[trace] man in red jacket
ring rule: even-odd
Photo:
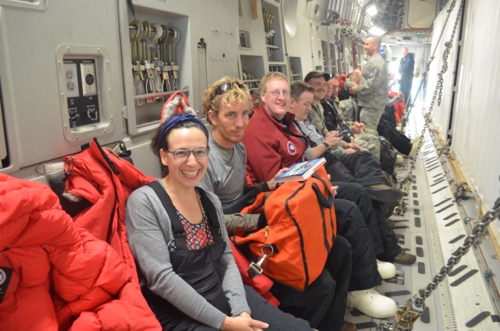
[[[303,160],[304,152],[309,146],[309,141],[294,125],[294,115],[288,112],[290,100],[290,88],[287,77],[280,73],[273,72],[265,75],[261,80],[260,91],[261,102],[258,109],[251,119],[243,137],[243,142],[247,152],[247,170],[252,179],[256,182],[266,181],[272,178],[279,169],[290,166]],[[394,301],[377,293],[373,288],[378,284],[375,278],[369,282],[362,284],[355,290],[351,289],[349,296],[351,304],[371,316],[390,314],[391,309],[397,309]],[[356,183],[334,183],[339,185],[335,207],[340,206],[340,201],[345,199],[356,203],[363,213],[365,223],[375,224],[372,228],[378,227],[379,221],[382,216],[380,209],[374,209],[366,189]],[[378,242],[377,257],[383,261],[410,264],[415,262],[416,257],[404,251],[398,244],[393,232],[386,237],[387,232],[371,231],[373,244]],[[359,238],[350,240],[352,246]],[[384,238],[376,238],[377,234],[381,237],[383,233]],[[364,262],[369,263],[370,258]]]

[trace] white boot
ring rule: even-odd
[[[394,300],[380,294],[373,288],[372,289],[353,291],[349,292],[347,296],[347,306],[355,308],[366,315],[376,318],[385,318],[392,317],[397,313],[398,308]]]
[[[396,268],[394,264],[387,262],[376,260],[377,264],[377,268],[380,275],[381,275],[382,279],[388,279],[394,277],[396,274]]]
[[[418,136],[414,137],[416,138],[411,139],[411,143],[413,144],[417,143],[415,144],[418,144],[422,137],[420,135]]]
[[[408,157],[413,158],[413,157],[416,153],[417,152],[417,148],[419,144],[420,143],[416,142],[412,144],[412,146],[411,150],[408,155]]]

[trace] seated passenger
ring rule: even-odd
[[[347,131],[343,136],[342,149],[337,149],[338,152],[349,154],[361,150],[367,151],[373,155],[377,161],[380,160],[380,143],[377,136],[364,131],[364,125],[360,124],[352,125],[354,123],[349,123],[344,120],[337,109],[338,105],[336,101],[338,93],[339,84],[336,77],[332,77],[327,73],[320,71],[310,71],[305,78],[305,82],[314,87],[314,96],[312,105],[313,109],[308,115],[309,121],[315,125],[318,132],[322,132],[321,128],[323,124],[317,117],[316,113],[324,113],[324,124],[328,131]],[[333,97],[331,102],[326,99]]]
[[[321,157],[325,157],[328,161],[327,166],[332,181],[337,182],[356,182],[364,186],[368,191],[372,200],[383,202],[396,202],[400,200],[402,196],[402,191],[389,185],[392,185],[376,160],[369,152],[356,152],[345,154],[333,148],[343,137],[337,137],[338,131],[329,131],[324,137],[317,132],[315,126],[310,123],[307,116],[311,109],[311,99],[316,93],[315,89],[306,83],[300,82],[294,82],[291,87],[291,96],[289,112],[295,115],[296,123],[293,123],[301,133],[309,139],[309,146],[304,155],[305,159],[313,159]]]
[[[365,152],[357,152],[349,154],[340,154],[328,148],[335,131],[331,132],[325,137],[321,136],[307,118],[307,114],[310,110],[313,88],[303,82],[297,82],[292,85],[291,93],[290,112],[295,115],[294,125],[302,134],[308,138],[309,145],[304,154],[304,159],[313,159],[324,156],[328,161],[326,165],[333,184],[340,187],[339,196],[356,202],[363,214],[367,225],[371,232],[377,256],[382,260],[387,260],[405,264],[412,264],[415,258],[413,255],[404,253],[396,255],[401,249],[397,242],[393,231],[388,225],[384,216],[385,207],[394,205],[402,196],[402,192],[385,184],[391,184],[387,177],[373,157]],[[367,198],[368,193],[372,200],[371,204]]]
[[[390,122],[397,126],[400,122],[406,110],[406,107],[404,103],[404,97],[402,92],[389,91],[389,101],[386,106],[386,110],[383,116]],[[390,112],[388,111],[388,107],[392,108]],[[391,118],[390,118],[386,115],[391,115]]]
[[[243,136],[243,142],[247,151],[247,172],[253,183],[271,180],[279,169],[290,166],[302,160],[305,152],[309,146],[307,138],[293,125],[294,115],[288,112],[290,100],[290,89],[287,78],[282,73],[272,72],[265,75],[261,80],[260,89],[261,102],[259,108],[250,120],[248,127]],[[357,227],[366,229],[367,224],[371,237],[362,240],[374,246],[371,254],[379,253],[380,257],[394,260],[403,251],[397,244],[393,231],[391,237],[387,238],[385,233],[381,233],[377,222],[381,220],[385,222],[384,218],[376,217],[371,205],[371,201],[365,189],[357,183],[343,183],[339,187],[337,193],[339,200],[335,199],[338,226],[342,228],[341,201],[343,195],[357,204],[353,205],[350,201],[344,201],[349,205],[345,208],[349,210],[356,209],[358,216],[352,218],[359,223]],[[351,291],[348,296],[352,305],[371,316],[387,314],[397,307],[391,299],[382,296],[371,289],[380,283],[381,279],[376,277],[356,284],[356,289],[350,287]],[[365,256],[362,262],[353,257],[353,263],[360,263],[353,266],[350,286],[354,285],[352,279],[359,275],[357,268],[371,268],[375,270],[375,276],[377,268],[375,258],[370,260],[370,253],[364,252]],[[350,237],[339,229],[339,233],[346,237],[353,248],[353,256],[357,255],[355,245],[359,244],[360,238],[355,236]],[[324,153],[327,147],[321,144]],[[362,217],[357,207],[362,210]],[[366,295],[367,300],[360,299]],[[379,237],[383,234],[384,241]]]
[[[165,330],[310,330],[308,323],[283,312],[271,305],[250,288],[244,287],[229,246],[229,239],[223,223],[220,203],[216,196],[196,187],[205,174],[208,164],[208,133],[203,123],[194,116],[183,113],[175,115],[160,125],[151,142],[152,149],[166,169],[167,175],[155,182],[157,191],[150,186],[144,186],[134,191],[129,197],[126,212],[126,221],[129,243],[141,275],[141,286],[147,302]],[[162,202],[170,200],[169,212]]]
[[[249,122],[248,128],[245,132],[243,139],[247,152],[247,175],[253,183],[265,181],[273,177],[279,169],[290,166],[303,160],[305,151],[309,148],[309,140],[293,125],[294,115],[288,112],[290,100],[290,89],[287,77],[278,73],[269,73],[262,78],[261,85],[261,105]],[[367,190],[360,184],[349,182],[339,182],[338,197],[350,200],[356,203],[361,211],[372,236],[377,256],[380,260],[405,264],[413,264],[417,258],[413,255],[406,253],[398,244],[393,230],[388,227],[381,204],[371,201]],[[279,93],[275,95],[270,93],[269,91]]]
[[[240,80],[224,77],[214,83],[206,90],[203,100],[203,107],[212,126],[209,142],[210,152],[207,172],[200,186],[206,190],[217,194],[222,203],[224,210],[233,210],[240,211],[247,201],[244,194],[245,186],[245,178],[246,154],[245,149],[241,141],[248,122],[251,109],[251,98],[248,90]],[[275,283],[272,291],[281,303],[279,308],[309,321],[312,326],[321,330],[356,330],[355,326],[351,323],[344,321],[345,309],[345,299],[351,271],[351,248],[344,238],[336,236],[333,253],[328,259],[326,269],[307,289],[302,292],[287,286]],[[235,234],[242,235],[256,230],[267,225],[259,214],[228,214],[223,216],[229,235]],[[274,178],[253,188],[259,192],[272,190],[277,186]]]
[[[350,94],[348,90],[347,88],[346,90],[346,85],[347,75],[345,74],[340,74],[338,75],[339,87],[339,92],[338,94],[339,100],[343,100],[348,99],[350,98]]]

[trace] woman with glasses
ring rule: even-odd
[[[164,330],[311,330],[307,323],[281,311],[269,304],[251,289],[243,285],[229,245],[227,232],[223,224],[221,205],[216,196],[197,187],[206,172],[208,164],[208,133],[203,123],[194,116],[183,113],[176,115],[162,123],[152,138],[151,147],[165,169],[166,176],[133,192],[128,200],[126,214],[128,239],[140,273],[141,286],[145,297]]]

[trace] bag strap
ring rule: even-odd
[[[174,239],[176,246],[179,250],[187,250],[186,240],[186,236],[183,225],[178,216],[176,209],[164,187],[157,181],[146,184],[153,189],[159,198],[170,219]],[[216,241],[222,241],[220,227],[217,221],[217,217],[215,208],[213,204],[202,189],[197,188],[200,194],[203,205],[206,211],[209,222],[209,225]]]
[[[216,241],[222,241],[222,236],[220,226],[216,209],[214,205],[210,199],[207,194],[202,188],[196,187],[196,189],[200,195],[203,206],[207,215],[209,224]]]
[[[313,177],[321,182],[324,186],[328,195],[328,199],[324,196],[316,183],[312,183],[312,187],[315,192],[318,199],[318,203],[323,207],[329,209],[334,207],[333,199],[334,200],[333,194],[331,192],[327,182],[324,181],[323,178],[316,173],[313,173]],[[329,243],[328,239],[326,236],[326,219],[325,210],[321,207],[321,213],[323,220],[324,244],[329,253],[332,248]],[[333,219],[330,220],[333,221]]]
[[[316,183],[313,183],[312,186],[313,190],[314,190],[318,200],[319,205],[325,208],[331,208],[332,206],[332,202],[324,196],[321,191],[319,187]]]
[[[321,193],[320,195],[323,200],[321,203],[326,208],[332,208],[334,204],[333,205],[333,200],[334,198],[330,190],[329,184],[330,186],[331,184],[330,182],[330,184],[324,181],[322,177],[320,176],[319,176],[316,172],[312,174],[312,177],[320,181],[324,186],[328,195],[328,199],[326,199]]]
[[[290,206],[290,201],[305,187],[307,182],[308,183],[310,178],[305,181],[303,181],[300,185],[290,196],[286,198],[285,203],[285,209],[288,215],[291,219],[297,229],[297,232],[299,236],[300,245],[300,249],[302,257],[302,261],[304,270],[306,270],[305,275],[305,283],[304,289],[309,283],[309,269],[307,261],[305,257],[305,247],[304,242],[305,238],[304,237],[301,229],[297,220],[295,216],[292,212]],[[293,182],[289,182],[282,185],[286,185]]]
[[[185,250],[187,249],[185,232],[182,224],[178,216],[175,208],[169,196],[166,191],[158,181],[154,181],[146,185],[151,187],[155,192],[159,198],[170,219],[174,239],[176,246],[179,250]]]
[[[328,208],[330,210],[331,206],[328,201],[323,195],[317,184],[313,182],[311,186],[317,198],[322,217],[323,237],[325,247],[329,253],[331,249],[332,248],[328,242],[327,233],[326,221],[325,210],[323,209]]]

